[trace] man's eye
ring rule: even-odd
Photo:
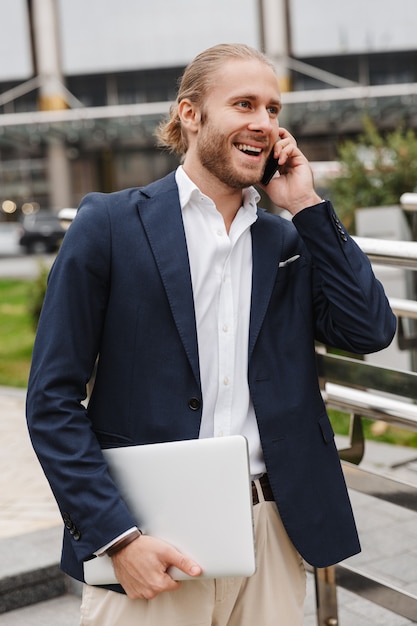
[[[239,107],[244,108],[250,108],[250,103],[247,101],[239,101],[238,104]]]
[[[277,117],[279,113],[279,108],[274,106],[270,106],[272,107],[268,107],[269,114],[275,117]]]

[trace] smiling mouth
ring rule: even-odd
[[[235,144],[236,148],[240,151],[248,155],[252,156],[256,156],[260,155],[263,150],[263,148],[251,146],[246,144],[240,143],[239,144]]]

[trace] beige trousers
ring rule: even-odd
[[[302,626],[303,620],[306,578],[302,559],[291,543],[279,517],[275,503],[263,501],[262,492],[260,502],[254,506],[254,516],[257,562],[257,571],[252,577],[183,581],[179,590],[160,594],[152,600],[130,600],[125,595],[84,584],[80,626]]]

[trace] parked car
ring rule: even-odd
[[[36,213],[24,216],[21,222],[19,244],[28,254],[39,254],[49,252],[55,252],[62,241],[66,231],[62,226],[59,217],[55,214],[49,211],[42,210]]]
[[[63,208],[58,212],[58,216],[60,220],[60,222],[62,226],[65,230],[69,230],[68,229],[75,217],[77,213],[77,209],[75,208]]]

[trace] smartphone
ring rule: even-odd
[[[275,174],[279,167],[277,159],[273,157],[273,150],[272,150],[267,160],[264,172],[261,181],[262,185],[267,185]]]

